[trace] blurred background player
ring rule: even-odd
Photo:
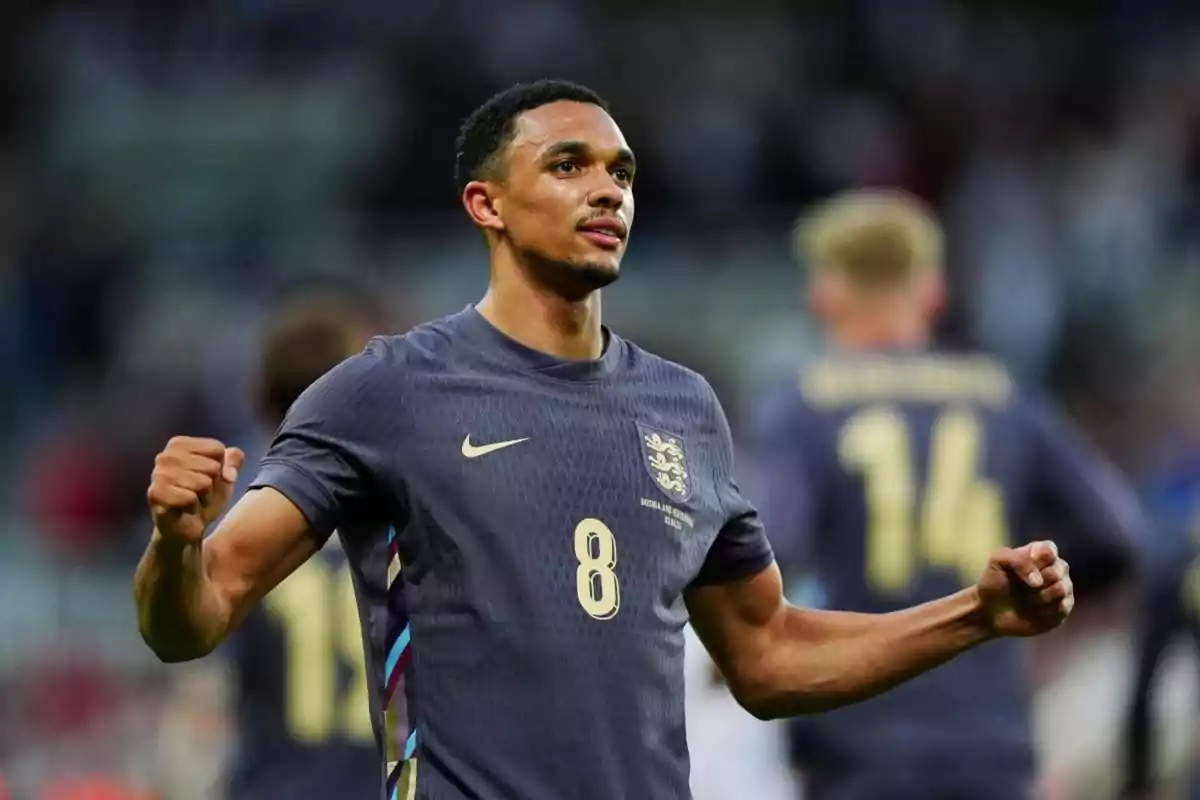
[[[238,743],[229,786],[229,800],[332,798],[375,800],[381,780],[380,758],[371,726],[361,629],[350,575],[338,537],[334,535],[320,552],[279,585],[257,606],[230,642],[229,656],[236,670]],[[362,350],[372,336],[387,330],[387,314],[363,288],[339,283],[313,283],[291,290],[265,326],[260,361],[257,405],[269,436],[280,425],[293,402],[312,383],[343,360]]]
[[[991,550],[1028,537],[1037,522],[1049,522],[1082,592],[1109,585],[1128,572],[1140,516],[1134,496],[1111,467],[1045,406],[1022,393],[1001,363],[980,354],[953,355],[930,349],[934,323],[945,302],[942,234],[937,220],[918,200],[901,192],[863,190],[839,195],[802,220],[796,234],[801,257],[812,270],[810,301],[826,330],[830,352],[766,401],[757,436],[766,496],[762,501],[781,566],[792,580],[812,573],[829,608],[882,613],[968,586]],[[792,722],[792,755],[813,800],[886,800],[954,798],[1009,800],[1032,796],[1036,776],[1028,688],[1021,644],[1007,641],[1001,648],[979,650],[874,700],[830,714]]]
[[[1132,800],[1177,797],[1200,800],[1200,776],[1192,762],[1184,795],[1171,794],[1163,784],[1160,766],[1163,760],[1161,721],[1156,713],[1164,663],[1171,647],[1181,639],[1188,639],[1192,656],[1200,654],[1200,451],[1193,446],[1170,462],[1154,478],[1146,494],[1147,511],[1154,523],[1158,547],[1151,551],[1157,556],[1146,564],[1147,579],[1142,584],[1137,632],[1136,671],[1126,727],[1125,762],[1127,773],[1123,797]]]

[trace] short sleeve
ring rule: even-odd
[[[755,507],[743,497],[733,474],[733,443],[727,419],[713,391],[708,387],[712,402],[715,443],[715,473],[717,493],[723,510],[724,524],[709,551],[699,573],[693,581],[694,586],[728,583],[758,574],[774,563],[774,555]]]
[[[388,442],[395,437],[387,403],[395,404],[397,392],[389,391],[388,376],[391,366],[384,340],[373,340],[361,354],[349,358],[312,384],[294,403],[261,462],[259,472],[249,489],[272,487],[286,496],[305,516],[322,543],[337,527],[384,517],[389,513],[386,487],[394,462]]]
[[[791,384],[768,394],[758,408],[754,419],[751,451],[759,481],[757,486],[761,515],[782,570],[789,576],[809,568],[814,543],[813,538],[820,512],[821,489],[817,484],[822,471],[807,454],[818,451],[816,425],[797,388]]]

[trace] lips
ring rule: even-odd
[[[614,217],[606,217],[589,221],[579,226],[579,231],[592,242],[608,249],[614,249],[620,246],[627,236],[627,228],[624,222]]]

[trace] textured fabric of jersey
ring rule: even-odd
[[[338,528],[356,575],[381,738],[394,759],[388,793],[425,800],[520,800],[684,798],[689,796],[683,696],[684,592],[690,585],[739,579],[768,567],[773,557],[753,507],[743,499],[733,478],[729,426],[711,389],[701,377],[605,331],[605,353],[595,361],[562,361],[503,337],[473,308],[399,336],[378,339],[313,385],[296,403],[266,457],[255,487],[271,486],[293,500],[321,535]],[[400,565],[389,601],[389,547]],[[396,700],[387,704],[389,661],[393,671]]]

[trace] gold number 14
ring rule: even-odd
[[[991,552],[1007,543],[1002,496],[995,484],[977,477],[983,444],[983,431],[978,417],[967,410],[947,410],[939,416],[932,430],[929,471],[920,513],[919,536],[915,535],[918,485],[913,474],[911,433],[905,418],[893,408],[885,407],[865,409],[849,419],[841,433],[839,453],[843,465],[864,475],[868,521],[866,549],[866,572],[869,583],[882,593],[903,593],[910,585],[915,572],[924,566],[955,570],[963,584],[975,583]]]

